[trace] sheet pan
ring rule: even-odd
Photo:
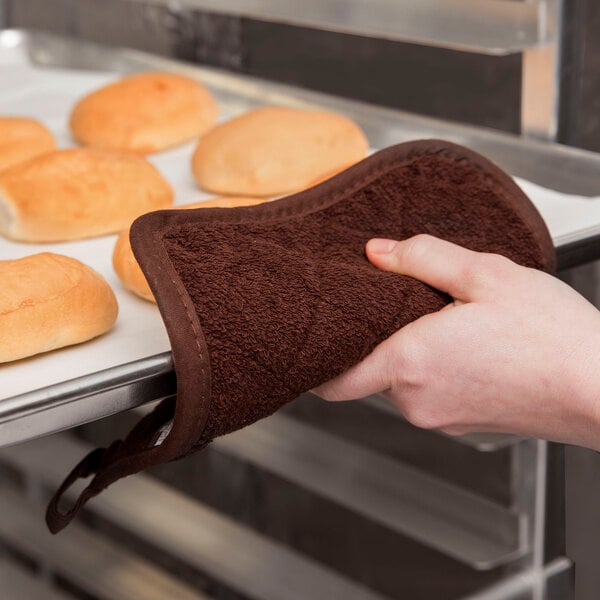
[[[270,104],[331,109],[351,116],[364,128],[374,149],[414,138],[439,137],[465,144],[488,155],[514,175],[541,211],[551,231],[559,253],[567,254],[575,248],[579,262],[597,256],[600,227],[600,190],[600,156],[588,152],[416,116],[335,97],[186,64],[130,50],[116,49],[40,33],[11,30],[0,32],[0,114],[33,116],[43,121],[54,132],[61,147],[73,146],[67,127],[68,112],[79,97],[125,73],[154,69],[182,72],[200,79],[213,91],[221,107],[221,120],[260,105]],[[167,336],[157,308],[125,291],[112,270],[111,257],[116,235],[83,241],[40,245],[15,243],[0,238],[0,259],[15,258],[41,251],[59,252],[82,260],[104,275],[117,294],[120,310],[116,327],[109,334],[87,343],[0,366],[0,447],[74,426],[168,396],[176,391]],[[210,197],[194,185],[189,165],[193,143],[149,158],[174,186],[177,205]]]

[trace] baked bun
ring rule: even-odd
[[[0,117],[0,171],[14,165],[54,149],[56,145],[52,134],[46,127],[34,119],[13,117]]]
[[[46,242],[78,239],[118,232],[126,228],[140,214],[170,206],[173,201],[173,191],[168,183],[153,166],[142,157],[132,154],[78,148],[54,151],[12,167],[0,173],[0,233],[14,240],[30,242]]]
[[[15,260],[0,260],[0,327],[0,362],[8,362],[88,340],[104,333],[112,327],[117,317],[118,307],[114,293],[105,280],[91,268],[72,258],[52,253],[42,253]]]
[[[362,159],[367,155],[368,143],[361,129],[348,118],[333,113],[309,111],[279,107],[268,107],[253,110],[216,127],[200,139],[192,159],[192,170],[198,184],[203,188],[212,192],[231,195],[274,196],[305,189],[310,182],[325,174]]]
[[[71,113],[70,126],[73,137],[82,144],[107,149],[125,150],[144,154],[156,152],[195,139],[214,125],[218,114],[217,104],[208,90],[196,80],[172,73],[152,72],[129,76],[89,94],[78,102]]]
[[[129,238],[129,229],[119,235],[113,251],[113,267],[124,287],[142,298],[152,302],[156,302],[143,273],[133,254]],[[213,208],[213,207],[226,208],[254,205],[266,201],[266,199],[235,197],[223,197],[189,204],[171,207],[176,209]]]
[[[336,167],[336,168],[324,173],[315,179],[310,182],[306,187],[306,189],[313,187],[323,182],[348,169],[355,164],[355,161],[347,164],[340,167]]]

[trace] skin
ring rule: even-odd
[[[364,360],[339,377],[315,389],[315,393],[328,400],[349,400],[380,393],[399,409],[410,422],[419,427],[440,429],[451,434],[488,431],[514,433],[600,449],[600,312],[570,287],[548,274],[520,266],[501,256],[474,252],[427,235],[420,235],[401,242],[376,239],[369,241],[366,248],[368,258],[377,268],[414,277],[450,295],[455,301],[437,313],[427,315],[401,329],[381,344]]]

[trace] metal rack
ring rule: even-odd
[[[441,2],[437,0],[371,0],[367,3],[361,0],[306,0],[300,3],[293,0],[181,0],[177,6],[179,11],[189,8],[291,24],[470,52],[500,56],[518,53],[523,54],[521,120],[523,134],[543,139],[556,140],[560,99],[560,80],[562,47],[563,0],[528,0],[524,2],[512,2],[505,0],[445,0]],[[168,0],[149,0],[153,4],[165,4]]]
[[[310,0],[300,3],[288,0],[183,0],[179,6],[201,9],[210,12],[255,18],[261,20],[299,25],[322,29],[475,52],[497,55],[519,52],[546,42],[553,33],[545,27],[545,18],[551,8],[546,0],[513,3],[505,0],[484,0],[474,3],[467,0],[446,0],[442,3],[435,0],[371,0],[367,3],[357,0]],[[164,0],[151,0],[151,4],[162,4]]]
[[[468,445],[487,452],[509,452],[514,496],[506,506],[342,438],[284,413],[214,443],[215,452],[260,469],[479,571],[507,567],[504,580],[468,597],[472,600],[542,600],[546,586],[568,591],[570,563],[563,558],[546,565],[543,558],[547,444],[511,436],[468,437],[447,443]],[[419,3],[380,0],[380,12],[356,0],[308,3],[297,13],[297,3],[184,0],[177,10],[190,6],[409,41],[491,53],[524,52],[523,130],[552,139],[556,132],[561,1],[522,2],[450,0],[442,7],[432,0]],[[143,474],[123,482],[91,504],[91,516],[128,531],[149,545],[157,546],[232,589],[263,599],[339,598],[375,599],[384,597],[307,557],[245,527]],[[186,66],[133,51],[119,51],[45,35],[9,31],[11,43],[27,45],[32,60],[38,64],[128,72],[151,67],[193,72],[230,95],[242,91],[249,99],[339,109],[357,119],[376,147],[416,137],[442,137],[466,144],[492,157],[510,172],[553,188],[583,194],[599,192],[600,156],[544,142],[424,118],[297,89]],[[45,487],[55,487],[76,460],[90,448],[85,444],[62,435],[0,450],[0,463],[25,476],[25,488],[34,489],[27,504],[8,482],[0,490],[0,502],[10,517],[0,520],[0,538],[11,550],[34,557],[41,572],[90,586],[84,559],[76,550],[84,545],[107,573],[107,587],[88,590],[101,598],[128,598],[127,577],[165,591],[166,597],[207,597],[170,577],[113,543],[98,540],[94,523],[75,526],[69,536],[50,542],[32,519],[40,510],[35,497],[45,497]],[[0,402],[0,445],[7,445],[67,428],[172,395],[175,387],[170,353]],[[558,248],[564,265],[599,256],[595,238],[583,237]],[[412,15],[413,20],[389,18],[393,3],[397,15]],[[377,402],[369,399],[364,404],[372,408]],[[460,25],[457,14],[469,19]]]

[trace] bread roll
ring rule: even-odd
[[[0,117],[0,171],[38,155],[53,150],[55,146],[55,141],[50,131],[38,121],[28,118],[6,117]]]
[[[347,118],[333,113],[309,111],[277,107],[268,107],[251,111],[218,126],[201,138],[192,159],[192,169],[197,183],[203,188],[212,192],[231,195],[272,196],[285,194],[306,188],[310,182],[327,173],[364,158],[368,150],[368,142],[359,127]]]
[[[113,267],[125,288],[148,301],[155,302],[154,298],[143,273],[136,260],[131,247],[129,237],[129,229],[119,234],[113,253]],[[229,208],[237,206],[248,206],[266,201],[266,199],[234,197],[216,198],[186,205],[176,206],[172,209],[210,208],[212,207]]]
[[[0,362],[12,361],[65,346],[76,344],[103,334],[113,326],[118,312],[117,301],[109,285],[98,273],[75,259],[53,253],[41,253],[19,259],[0,261],[0,341]]]
[[[217,105],[209,91],[198,81],[177,74],[154,72],[129,76],[89,94],[76,104],[70,118],[70,126],[73,137],[80,143],[101,148],[124,150],[140,153],[153,153],[194,139],[213,126],[218,114]]]
[[[0,173],[0,233],[15,240],[30,242],[45,242],[77,239],[117,232],[127,227],[139,215],[153,210],[170,207],[173,200],[173,191],[157,170],[143,158],[135,155],[82,148],[54,151],[12,167]]]
[[[336,168],[321,175],[307,184],[306,189],[313,187],[327,180],[344,171],[349,168],[355,164],[355,161],[347,164],[340,167],[336,167]]]

